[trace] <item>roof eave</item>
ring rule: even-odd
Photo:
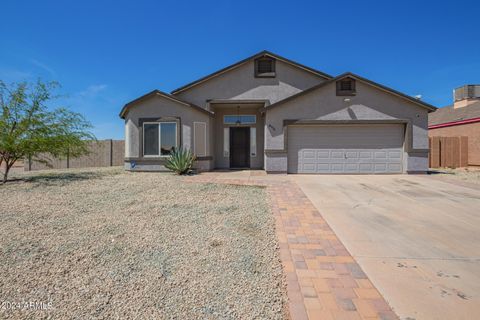
[[[438,109],[434,106],[427,103],[414,98],[398,91],[375,82],[350,72],[346,72],[338,76],[305,90],[298,93],[287,98],[270,105],[263,108],[262,111],[265,111],[271,109],[288,101],[295,99],[308,93],[314,91],[331,83],[339,80],[346,77],[350,77],[375,87],[381,90],[395,95],[399,97],[407,100],[411,102],[429,110],[428,112],[432,112]]]
[[[475,123],[480,122],[480,117],[476,117],[478,118],[465,119],[454,121],[447,122],[443,123],[433,124],[429,125],[428,128],[429,130],[434,129],[446,127],[461,125]]]
[[[124,106],[119,114],[120,118],[125,119],[125,117],[127,113],[129,108],[138,103],[153,96],[157,95],[173,101],[177,103],[182,104],[188,107],[192,107],[194,109],[205,113],[211,116],[213,116],[213,112],[207,110],[201,107],[187,102],[179,99],[178,98],[167,93],[161,91],[157,89],[154,90],[138,98],[133,100],[126,104]]]
[[[430,104],[415,98],[396,90],[373,81],[352,73],[350,72],[346,72],[341,78],[348,76],[352,77],[363,82],[371,85],[380,89],[384,91],[395,95],[405,99],[413,103],[425,108],[429,110],[429,112],[432,112],[438,109],[438,108]]]

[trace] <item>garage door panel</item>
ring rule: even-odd
[[[373,155],[371,151],[360,151],[359,154],[359,158],[362,159],[373,159]]]
[[[401,157],[402,155],[400,151],[389,151],[388,156],[391,159],[401,159]]]
[[[345,150],[345,155],[346,159],[358,159],[358,151],[351,151]]]
[[[344,168],[346,172],[350,172],[355,173],[359,171],[359,164],[357,163],[346,163],[344,167]]]
[[[344,157],[344,152],[342,151],[333,150],[335,151],[331,151],[331,158],[334,159],[343,159]]]
[[[321,160],[322,159],[329,159],[330,157],[330,153],[331,152],[327,151],[318,150],[317,155],[317,159]]]
[[[384,173],[382,172],[387,172],[387,164],[385,163],[375,163],[374,166],[374,170],[375,172]]]
[[[331,172],[336,173],[342,172],[344,171],[343,168],[343,163],[332,163],[330,169],[331,167]]]
[[[316,171],[316,166],[318,166],[314,163],[304,163],[302,166],[302,171],[304,171],[306,173],[315,173]]]
[[[318,163],[317,166],[316,172],[329,172],[329,170],[330,164],[326,163]]]
[[[385,151],[376,151],[374,154],[375,159],[386,159],[387,157],[387,152]]]
[[[316,151],[314,150],[303,150],[302,153],[302,159],[307,161],[310,160],[314,161],[316,157]]]
[[[372,173],[374,172],[373,164],[371,163],[360,163],[359,166],[359,172]]]
[[[401,172],[402,168],[401,164],[390,163],[388,164],[389,170],[387,171],[392,172]]]
[[[329,125],[307,126],[288,126],[288,172],[293,173],[401,173],[403,166],[403,125],[385,125],[372,124],[368,125]]]

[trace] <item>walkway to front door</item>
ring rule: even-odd
[[[280,255],[287,281],[287,288],[291,320],[304,319],[399,319],[395,314],[320,214],[297,185],[286,175],[267,175],[262,171],[247,171],[219,172],[208,172],[186,178],[194,182],[203,182],[267,186],[271,208],[276,220],[276,231],[280,248]]]

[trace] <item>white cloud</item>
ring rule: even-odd
[[[16,82],[27,81],[33,78],[33,74],[27,71],[18,70],[14,69],[4,69],[0,68],[0,80],[2,80],[6,82]]]
[[[84,90],[78,93],[78,96],[83,97],[93,97],[95,96],[106,89],[108,85],[104,84],[98,84],[96,85],[91,85],[89,86]]]
[[[57,75],[54,69],[47,65],[35,59],[30,59],[30,63],[31,63],[37,67],[44,70],[44,71],[48,72],[51,76],[56,77]]]

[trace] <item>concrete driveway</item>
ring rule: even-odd
[[[480,190],[443,181],[427,176],[389,175],[372,176],[292,175],[293,179],[317,208],[377,288],[400,317],[406,319],[480,319]]]

